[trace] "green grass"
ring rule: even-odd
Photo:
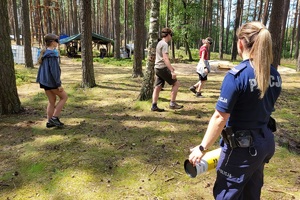
[[[197,76],[190,74],[183,74],[177,77],[182,82],[178,96],[178,102],[184,104],[184,109],[177,111],[169,111],[168,106],[170,95],[170,86],[166,86],[165,91],[160,92],[159,107],[166,108],[167,112],[161,113],[154,113],[150,111],[151,101],[136,101],[141,88],[142,78],[131,79],[132,65],[129,59],[122,60],[104,59],[94,62],[95,76],[97,87],[84,89],[79,87],[81,75],[81,63],[75,59],[64,59],[62,63],[63,85],[69,96],[68,101],[62,113],[61,119],[67,126],[62,129],[45,129],[46,118],[45,112],[47,101],[44,93],[35,82],[37,68],[28,70],[16,65],[16,72],[29,78],[18,85],[18,92],[27,94],[19,97],[26,112],[16,115],[0,116],[0,144],[2,149],[0,153],[0,199],[53,199],[57,200],[92,199],[201,199],[212,200],[212,189],[215,177],[214,169],[191,180],[185,173],[182,164],[189,154],[189,148],[200,143],[217,100],[223,73],[211,73],[204,92],[205,98],[199,99],[195,98],[187,88],[197,80]],[[282,74],[283,82],[283,92],[278,101],[274,115],[278,123],[278,130],[275,134],[277,143],[275,155],[266,166],[265,175],[265,183],[262,193],[262,200],[276,199],[300,199],[299,172],[299,155],[294,152],[293,144],[299,144],[299,116],[300,110],[299,87],[300,73]],[[218,147],[217,141],[212,149]]]

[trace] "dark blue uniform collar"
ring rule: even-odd
[[[242,71],[247,67],[247,64],[249,64],[249,59],[242,61],[240,64],[230,70],[229,73],[233,75],[237,75],[238,74]]]

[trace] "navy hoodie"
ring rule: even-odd
[[[59,61],[57,53],[53,50],[51,50],[47,49],[42,57],[42,63],[39,68],[36,81],[37,82],[45,86],[52,88],[57,88],[61,86],[61,79],[60,81],[61,70],[59,65]]]

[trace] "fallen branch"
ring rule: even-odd
[[[182,175],[184,174],[175,170],[174,172],[178,174]]]
[[[0,183],[0,186],[11,186],[8,184],[4,183]]]
[[[126,147],[126,143],[123,144],[116,149],[118,150],[124,147],[125,145]]]
[[[293,196],[294,198],[294,195],[290,193],[284,191],[272,189],[268,189],[268,191],[277,193],[281,193]]]
[[[170,181],[174,179],[174,177],[172,177],[170,178],[165,180],[165,182],[166,182]]]
[[[157,164],[155,167],[149,175],[149,176],[153,174],[156,170],[158,166]]]

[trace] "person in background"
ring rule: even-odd
[[[209,48],[211,45],[213,41],[212,38],[208,37],[207,38],[202,40],[203,45],[201,46],[199,50],[199,54],[200,60],[197,66],[197,73],[199,76],[199,81],[194,85],[189,88],[195,95],[197,97],[202,97],[201,91],[205,85],[205,84],[207,80],[207,76],[210,71],[210,66],[208,61],[209,53]]]
[[[61,84],[61,80],[60,78],[61,74],[61,70],[59,64],[59,60],[58,55],[56,49],[59,43],[59,37],[54,34],[47,34],[44,38],[45,43],[45,47],[41,52],[38,62],[40,65],[38,72],[36,82],[40,83],[40,88],[43,88],[48,99],[47,113],[47,117],[48,121],[46,124],[46,128],[57,127],[62,127],[64,124],[59,119],[60,114],[68,98],[67,94]],[[56,96],[58,96],[59,100],[56,105]]]
[[[168,53],[169,51],[168,42],[171,41],[172,37],[172,30],[168,28],[163,28],[162,31],[162,38],[158,43],[156,48],[155,71],[156,76],[155,81],[155,86],[152,97],[152,104],[151,111],[161,112],[165,111],[157,106],[157,102],[159,97],[159,94],[165,83],[166,82],[170,85],[172,85],[171,94],[171,99],[169,107],[171,109],[179,109],[183,108],[183,106],[176,103],[176,98],[179,86],[179,82],[176,78],[176,75],[175,70],[172,66],[170,62]]]
[[[239,55],[242,57],[243,61],[227,73],[222,83],[220,94],[215,111],[209,122],[206,132],[200,144],[190,150],[189,160],[194,166],[198,163],[207,151],[222,134],[220,143],[222,148],[221,154],[217,166],[217,175],[213,190],[214,198],[218,200],[231,200],[235,199],[248,200],[259,200],[263,184],[264,168],[265,164],[269,162],[275,151],[274,128],[269,122],[272,121],[271,114],[274,110],[274,105],[280,94],[281,90],[281,78],[279,73],[271,64],[273,61],[271,34],[261,22],[250,22],[241,26],[237,33],[237,46]]]

